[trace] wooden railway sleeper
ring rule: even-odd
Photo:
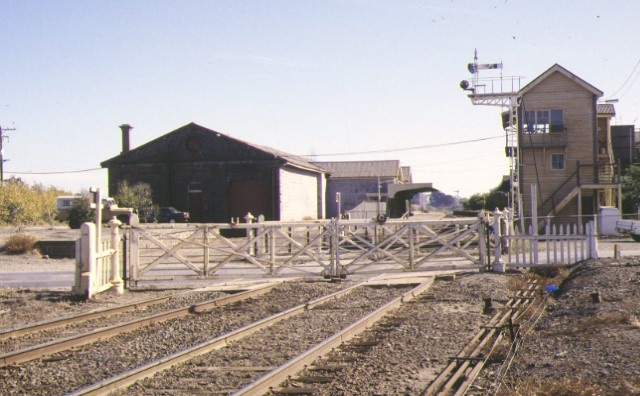
[[[270,394],[277,395],[312,395],[318,392],[318,388],[302,387],[293,387],[289,388],[284,388],[275,390],[271,390]]]

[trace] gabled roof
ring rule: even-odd
[[[522,88],[519,92],[519,94],[525,94],[547,78],[554,73],[558,72],[565,76],[592,93],[594,96],[601,97],[604,93],[598,89],[577,76],[558,64],[554,64],[553,66],[548,69],[529,83]]]
[[[332,178],[373,178],[377,177],[392,178],[401,178],[400,162],[397,160],[382,160],[380,161],[349,161],[327,162],[314,162],[312,163],[325,169],[330,173]]]
[[[133,149],[129,151],[120,154],[101,163],[102,168],[108,168],[111,164],[126,160],[136,156],[136,154],[156,144],[160,144],[170,136],[194,130],[195,129],[199,132],[217,138],[223,138],[241,144],[280,160],[285,164],[299,168],[309,170],[320,173],[327,173],[326,170],[315,165],[302,157],[268,147],[255,144],[244,141],[201,126],[192,122]]]

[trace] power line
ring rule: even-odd
[[[321,156],[339,156],[354,155],[371,154],[386,153],[404,151],[425,149],[450,146],[477,142],[489,140],[499,139],[503,139],[503,136],[496,136],[492,137],[488,137],[470,140],[452,142],[429,145],[414,146],[402,148],[392,149],[384,149],[367,151],[353,152],[334,153],[320,154],[313,154],[314,157]]]
[[[105,168],[90,168],[92,169],[88,169],[69,171],[65,171],[43,172],[5,172],[10,174],[25,175],[44,175],[61,174],[65,174],[80,173],[93,171],[98,170],[102,170]]]
[[[640,59],[639,59],[631,73],[629,75],[624,82],[610,97],[611,98],[615,97],[625,86],[629,81],[632,77],[640,65]],[[635,83],[635,78],[634,81]]]
[[[366,151],[322,154],[314,154],[314,156],[331,156],[352,155],[356,155],[380,153],[384,153],[404,151],[424,149],[451,146],[463,144],[472,143],[489,140],[502,139],[504,136],[497,136],[493,137],[487,137],[476,139],[428,145],[415,146],[395,149],[386,149]],[[41,172],[6,172],[6,173],[18,175],[42,175],[65,174],[81,173],[99,170],[103,170],[105,168],[92,168],[88,169],[67,171]]]

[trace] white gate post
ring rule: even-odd
[[[589,254],[588,258],[593,259],[598,259],[599,256],[598,251],[598,244],[596,230],[597,230],[596,225],[593,221],[588,222],[586,226],[588,238]]]
[[[477,215],[478,221],[478,239],[480,268],[481,272],[484,272],[486,268],[485,265],[485,261],[487,256],[486,247],[485,221],[485,215],[483,210],[480,210]]]
[[[80,257],[76,259],[81,261],[77,266],[76,271],[80,270],[80,276],[75,278],[80,282],[76,286],[76,293],[81,295],[85,298],[91,298],[92,292],[92,282],[91,275],[95,272],[96,250],[96,225],[92,223],[83,223],[81,226],[80,253]]]
[[[123,281],[120,274],[119,256],[120,252],[120,247],[119,249],[120,242],[119,231],[119,227],[122,223],[114,217],[108,223],[111,228],[111,249],[114,251],[111,257],[112,273],[112,280],[109,281],[114,287],[118,294],[123,294],[124,292]]]
[[[255,230],[250,226],[246,229],[247,241],[249,244],[249,255],[254,256],[256,256],[255,245],[255,244],[250,242],[255,237]],[[244,218],[246,223],[250,225],[253,221],[255,218],[249,211],[246,216]]]
[[[502,213],[496,208],[493,213],[492,223],[492,227],[494,232],[494,260],[492,266],[493,271],[502,273],[505,272],[505,265],[501,257],[501,245],[502,237],[501,222]]]

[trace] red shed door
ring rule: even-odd
[[[244,222],[244,218],[248,212],[257,217],[262,214],[267,219],[272,219],[271,212],[271,197],[269,185],[268,181],[252,180],[240,180],[236,181],[232,181],[229,188],[229,217],[240,218],[240,222]]]

